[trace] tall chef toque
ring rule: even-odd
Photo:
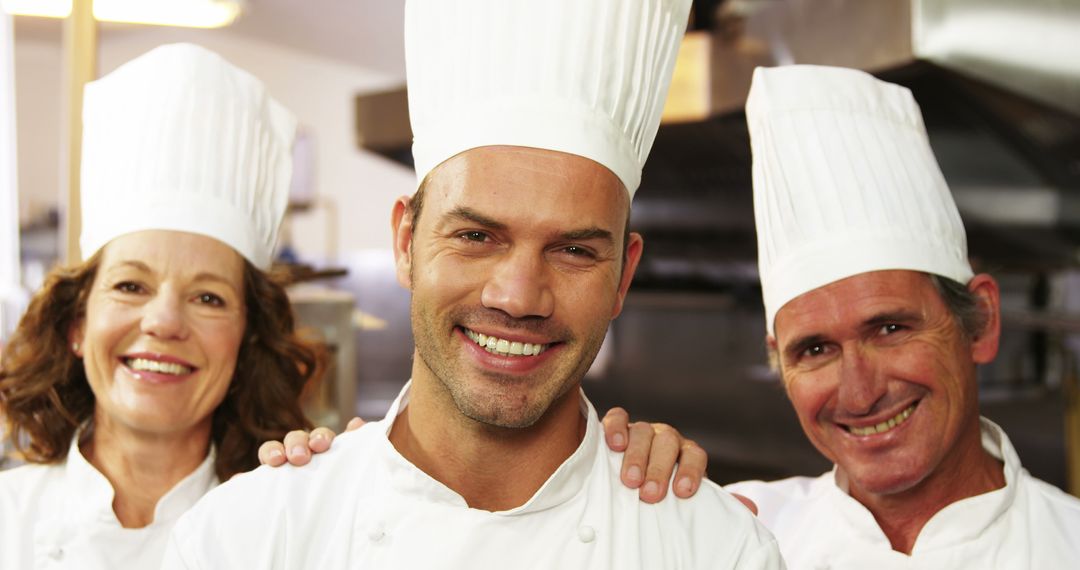
[[[965,284],[974,276],[967,259],[966,234],[953,199],[932,152],[919,109],[908,89],[881,81],[859,70],[813,66],[791,66],[755,70],[746,109],[753,156],[753,185],[760,274],[769,335],[775,335],[773,320],[781,307],[802,294],[847,277],[878,270],[911,270],[937,274]]]
[[[407,0],[405,34],[410,116],[414,135],[413,154],[420,183],[438,164],[468,149],[491,145],[524,146],[564,152],[592,159],[617,174],[632,197],[639,185],[642,167],[655,139],[676,56],[687,22],[691,0]]]
[[[83,119],[83,150],[81,180],[83,217],[80,247],[85,260],[118,235],[158,228],[206,235],[231,246],[261,270],[270,266],[279,228],[287,203],[292,170],[291,149],[297,120],[269,95],[260,81],[206,49],[188,43],[161,46],[129,62],[85,88]]]

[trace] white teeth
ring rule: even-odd
[[[853,434],[859,436],[873,435],[891,430],[905,421],[915,409],[915,404],[907,408],[892,418],[884,422],[871,426],[861,428],[857,427],[848,427],[848,431]]]
[[[175,375],[182,375],[190,373],[192,369],[186,366],[175,363],[163,362],[140,358],[134,358],[126,361],[129,368],[138,371],[143,371],[161,373]]]
[[[525,356],[535,356],[546,350],[547,346],[543,344],[525,343],[507,340],[474,332],[468,329],[463,329],[468,337],[477,344],[490,352],[502,355]]]

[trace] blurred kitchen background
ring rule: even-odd
[[[829,467],[803,436],[777,377],[765,363],[763,314],[756,269],[748,138],[742,107],[754,66],[811,63],[856,67],[911,88],[922,107],[933,146],[965,220],[975,269],[994,273],[1003,287],[1004,341],[997,362],[980,370],[982,412],[1005,427],[1030,472],[1078,495],[1080,485],[1080,0],[695,0],[690,30],[682,47],[667,110],[633,208],[632,226],[646,236],[646,251],[622,316],[616,321],[584,387],[600,411],[624,405],[634,418],[671,423],[710,452],[710,476],[717,481],[818,474]],[[404,76],[403,0],[209,0],[217,9],[238,3],[239,13],[228,26],[204,29],[93,21],[81,13],[62,19],[0,14],[0,342],[11,332],[27,300],[50,267],[69,256],[77,194],[71,179],[73,84],[105,73],[159,44],[181,41],[200,43],[262,79],[302,123],[292,195],[281,252],[299,282],[291,292],[302,322],[334,348],[335,367],[307,404],[317,421],[338,427],[353,414],[378,419],[409,375],[412,350],[407,293],[396,284],[390,250],[389,214],[394,198],[414,190]],[[183,1],[140,0],[140,4],[182,5]],[[15,0],[1,0],[3,8],[15,11]]]

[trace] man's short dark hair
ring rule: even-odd
[[[987,307],[969,290],[967,286],[949,278],[934,274],[929,274],[930,279],[956,323],[960,326],[962,332],[969,341],[981,336],[990,318]]]

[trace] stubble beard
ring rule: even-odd
[[[417,353],[423,364],[451,398],[459,413],[471,420],[483,425],[497,428],[522,429],[531,427],[544,417],[551,406],[581,381],[599,351],[607,327],[590,330],[584,338],[576,339],[564,334],[557,336],[566,340],[557,364],[553,367],[553,374],[562,377],[557,380],[552,379],[550,374],[544,377],[528,378],[485,371],[468,372],[455,365],[458,350],[455,332],[443,337],[446,342],[440,342],[441,333],[451,327],[448,323],[440,323],[434,315],[422,309],[416,301],[415,292],[411,308],[411,316]],[[463,316],[472,313],[486,313],[491,321],[492,309],[463,309],[449,319],[449,323],[476,322]],[[485,388],[470,387],[469,373],[485,376]],[[505,324],[518,320],[503,316],[495,318]],[[536,330],[535,326],[527,324],[516,328]],[[522,390],[524,384],[529,384],[532,389]]]

